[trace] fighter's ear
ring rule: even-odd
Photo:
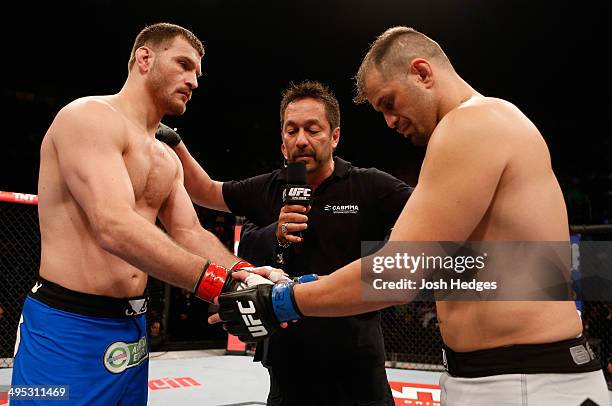
[[[414,58],[410,63],[410,67],[409,74],[415,75],[417,82],[424,84],[428,88],[433,85],[433,70],[431,65],[429,61],[425,59],[421,58]]]
[[[135,63],[138,67],[138,68],[141,73],[145,73],[149,71],[153,63],[155,56],[155,52],[150,48],[146,46],[140,46],[135,52]]]

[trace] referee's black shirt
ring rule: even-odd
[[[326,275],[361,257],[361,241],[381,241],[385,239],[403,208],[412,190],[408,185],[388,174],[373,168],[364,169],[355,167],[338,157],[334,157],[335,168],[331,176],[323,181],[311,196],[311,210],[308,214],[308,228],[303,234],[304,242],[286,249],[284,269],[291,277],[311,273]],[[379,365],[384,363],[384,351],[379,312],[372,312],[363,315],[333,318],[305,318],[271,337],[264,362],[269,365],[278,365],[295,362],[300,358],[313,361],[313,357],[330,359],[352,364],[370,363]],[[275,232],[282,203],[282,193],[286,185],[286,170],[282,169],[240,181],[223,182],[223,196],[228,207],[234,214],[244,216],[258,227],[257,238],[249,238],[241,243],[241,251],[251,254],[243,255],[245,259],[254,261],[256,265],[276,265],[275,256],[277,245]]]

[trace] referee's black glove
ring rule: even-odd
[[[155,134],[156,138],[170,146],[172,148],[176,147],[181,141],[181,138],[178,133],[171,128],[161,122]]]

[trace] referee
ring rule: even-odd
[[[358,168],[332,154],[340,140],[340,114],[338,101],[330,90],[319,82],[307,81],[298,84],[292,84],[283,92],[280,110],[282,142],[281,149],[286,162],[302,161],[306,164],[308,184],[313,190],[309,208],[283,204],[282,194],[287,182],[286,170],[282,169],[240,181],[218,182],[211,179],[190,154],[176,133],[166,127],[158,129],[158,138],[173,146],[184,166],[186,187],[193,201],[203,206],[247,217],[240,245],[240,256],[256,265],[271,265],[282,268],[292,277],[310,274],[325,275],[361,257],[361,241],[380,241],[385,239],[413,190],[400,180],[374,168]],[[394,405],[384,366],[385,356],[379,311],[356,316],[335,318],[306,318],[275,335],[258,347],[256,357],[269,369],[270,381],[268,405]]]

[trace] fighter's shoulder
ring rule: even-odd
[[[85,121],[89,122],[94,121],[103,121],[113,117],[117,118],[120,114],[111,102],[108,96],[89,96],[77,99],[69,103],[60,110],[56,116],[56,120],[63,120],[67,119],[78,122]]]
[[[436,128],[433,139],[444,139],[445,143],[452,139],[453,143],[477,142],[485,144],[503,142],[507,135],[512,134],[518,119],[522,114],[514,105],[504,100],[490,97],[475,97],[447,113]]]
[[[123,116],[111,102],[109,96],[90,96],[77,99],[69,103],[58,112],[50,128],[50,134],[53,138],[60,137],[82,137],[95,136],[99,133],[104,133],[106,139],[112,139],[119,140],[125,133],[125,124]]]
[[[462,157],[467,161],[475,162],[479,161],[494,160],[498,162],[507,162],[513,143],[513,125],[516,121],[511,112],[513,105],[498,99],[479,97],[478,100],[469,101],[447,113],[437,126],[429,141],[426,154],[426,159],[431,160],[435,157]]]

